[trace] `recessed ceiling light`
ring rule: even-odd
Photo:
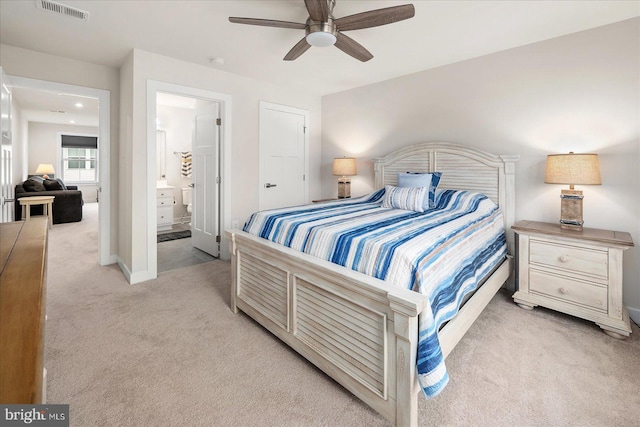
[[[74,107],[81,108],[84,106],[82,103],[78,102],[74,104],[76,106]]]
[[[69,123],[71,124],[75,124],[75,120],[70,120]]]

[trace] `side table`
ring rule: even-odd
[[[43,215],[48,217],[48,225],[50,229],[52,226],[52,206],[55,196],[34,196],[32,197],[25,197],[18,199],[20,204],[22,208],[22,216],[26,221],[30,221],[30,205],[43,205]]]

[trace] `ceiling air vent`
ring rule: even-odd
[[[35,0],[36,6],[37,8],[59,14],[73,18],[84,20],[88,20],[89,14],[88,12],[72,7],[65,5],[49,0]]]

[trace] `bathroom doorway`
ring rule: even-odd
[[[157,273],[211,261],[218,255],[215,237],[218,232],[219,213],[214,211],[217,207],[217,191],[202,192],[197,190],[215,184],[219,173],[218,138],[211,133],[217,133],[214,118],[212,123],[207,123],[207,137],[214,137],[215,155],[206,166],[214,169],[204,174],[202,162],[195,166],[198,157],[198,140],[202,141],[202,126],[201,111],[215,109],[218,104],[214,101],[162,92],[156,94],[156,158],[157,232]],[[208,200],[210,192],[215,198],[215,204]],[[202,204],[212,205],[211,209],[202,209]],[[212,240],[216,248],[209,244],[202,244]],[[206,175],[212,177],[207,183]],[[198,181],[198,189],[194,187]]]

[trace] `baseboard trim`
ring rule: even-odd
[[[131,277],[132,273],[122,260],[118,257],[117,258],[117,263],[118,265],[125,277],[128,282],[131,283]]]
[[[636,308],[628,307],[629,316],[636,325],[640,326],[640,309]]]
[[[101,260],[100,265],[103,266],[110,265],[114,264],[119,263],[119,259],[117,255],[113,254],[107,256],[105,260]]]

